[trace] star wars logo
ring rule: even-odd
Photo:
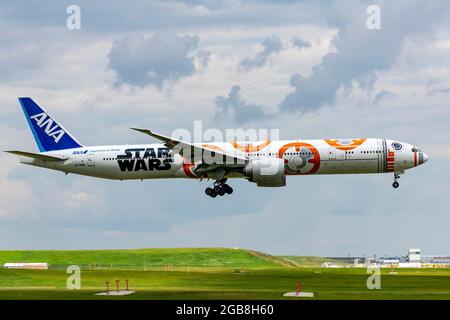
[[[169,148],[131,148],[125,150],[123,155],[118,155],[117,160],[119,167],[122,172],[127,171],[136,171],[169,170],[171,167],[171,162],[173,162],[173,158]]]

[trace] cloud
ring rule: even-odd
[[[324,11],[330,10],[328,5],[319,5],[306,1],[302,2],[290,1],[283,2],[279,1],[209,1],[182,1],[138,0],[131,2],[120,1],[107,3],[108,5],[87,0],[79,0],[76,4],[80,6],[82,15],[81,32],[124,32],[150,30],[157,30],[174,31],[182,29],[203,28],[210,30],[212,26],[219,26],[225,28],[238,25],[249,26],[277,26],[289,24],[311,23],[323,18]],[[26,25],[36,28],[40,28],[49,26],[65,29],[65,23],[67,18],[66,9],[74,1],[66,0],[55,2],[45,1],[39,6],[35,5],[33,1],[0,2],[0,26],[4,24],[20,26]]]
[[[127,84],[132,86],[143,87],[149,84],[161,88],[168,82],[175,82],[181,78],[192,75],[196,70],[194,63],[194,59],[191,55],[193,50],[198,47],[199,38],[196,36],[179,36],[174,33],[161,33],[157,32],[153,37],[147,38],[141,35],[130,34],[119,40],[114,43],[109,54],[109,67],[117,73],[116,85],[122,85]],[[204,62],[204,54],[199,58]]]
[[[255,57],[251,58],[245,58],[241,60],[240,65],[241,68],[246,71],[264,66],[268,58],[273,54],[278,52],[282,49],[282,45],[281,41],[279,37],[275,35],[267,38],[262,42],[263,49]]]
[[[428,96],[432,96],[438,94],[449,94],[450,92],[450,87],[444,85],[444,87],[440,82],[433,78],[427,82],[426,87],[427,91],[426,95]]]
[[[87,207],[96,207],[97,209],[104,206],[104,203],[102,203],[102,197],[95,193],[90,193],[83,191],[75,191],[63,190],[63,205],[67,210],[72,211],[82,210]]]
[[[25,220],[32,219],[35,215],[34,208],[38,205],[39,201],[32,189],[24,180],[11,178],[11,173],[18,165],[17,157],[2,152],[0,156],[0,220],[3,224],[7,220],[12,220],[18,217]],[[7,131],[0,127],[0,132],[4,132]]]
[[[450,88],[436,88],[438,89],[434,89],[427,93],[428,96],[431,96],[437,94],[449,94],[450,92]]]
[[[196,58],[195,56],[199,68],[205,68],[208,64],[211,56],[211,52],[209,51],[201,50],[196,54]]]
[[[306,48],[312,45],[308,42],[299,37],[295,37],[292,41],[292,45],[295,47],[296,47],[300,49],[302,48]]]
[[[29,186],[24,181],[16,180],[11,180],[0,174],[0,192],[2,199],[0,202],[0,220],[6,219],[17,218],[17,216],[23,217],[26,216],[30,217],[34,216],[33,210],[33,206],[38,200],[33,193]]]
[[[287,188],[259,188],[243,179],[229,179],[235,191],[232,196],[212,199],[204,196],[203,190],[211,182],[185,179],[173,180],[113,181],[73,175],[18,164],[14,155],[0,154],[0,245],[1,249],[128,247],[159,246],[225,246],[248,247],[276,253],[303,253],[329,255],[353,253],[398,253],[416,243],[426,252],[448,251],[449,235],[445,229],[450,221],[448,216],[450,175],[445,169],[450,157],[448,125],[450,117],[449,72],[450,38],[448,24],[437,10],[434,3],[419,5],[415,1],[382,2],[382,30],[364,41],[367,2],[343,1],[285,3],[265,1],[212,1],[208,4],[159,1],[114,2],[107,6],[89,1],[81,0],[82,30],[70,31],[65,28],[65,8],[72,2],[36,6],[30,2],[3,2],[0,6],[0,24],[5,36],[0,45],[0,118],[0,149],[37,150],[16,96],[31,95],[86,145],[96,145],[155,142],[128,129],[132,125],[141,125],[166,134],[178,127],[192,128],[192,120],[203,119],[205,128],[218,123],[247,124],[261,128],[282,128],[282,138],[383,137],[414,143],[430,154],[430,161],[402,176],[400,190],[392,190],[392,174],[289,177]],[[132,58],[141,57],[135,52],[159,30],[170,31],[178,44],[182,35],[198,36],[201,42],[179,58],[195,70],[187,76],[185,71],[177,80],[164,80],[163,86],[178,81],[168,96],[164,90],[139,90],[127,84],[119,88],[108,85],[118,74],[108,66],[114,41],[134,36],[137,43]],[[318,91],[327,89],[327,78],[336,78],[336,84],[350,93],[344,99],[331,97],[337,106],[303,114],[279,113],[277,107],[291,89],[288,82],[298,86],[325,67],[327,77],[317,79]],[[289,44],[267,58],[263,67],[244,72],[237,67],[245,56],[250,60],[265,49],[260,42],[272,33]],[[385,39],[390,33],[400,44],[400,53],[391,55],[384,51],[398,48]],[[298,36],[314,45],[299,50],[292,41]],[[134,65],[146,67],[144,79],[149,69],[147,52],[143,52],[142,60]],[[430,21],[439,23],[439,30],[429,34]],[[169,194],[178,194],[178,201],[166,201]],[[330,47],[330,39],[339,32],[338,36]],[[384,92],[396,93],[390,99]],[[143,86],[157,86],[147,82]]]
[[[235,84],[231,89],[227,97],[220,96],[216,97],[215,104],[218,109],[215,116],[218,120],[222,121],[226,119],[231,119],[234,123],[238,124],[242,124],[249,121],[255,120],[259,120],[266,116],[266,115],[262,107],[248,103],[241,97],[240,93],[241,87]]]
[[[403,42],[407,37],[419,33],[426,33],[432,28],[433,24],[441,18],[443,9],[443,2],[424,3],[420,1],[407,2],[400,1],[385,3],[381,8],[381,30],[369,30],[366,26],[366,4],[355,0],[345,2],[338,7],[334,16],[330,16],[329,22],[339,28],[339,32],[332,41],[335,51],[328,54],[323,58],[323,62],[313,68],[313,74],[306,78],[297,73],[291,77],[291,84],[295,89],[286,96],[280,105],[280,110],[290,112],[295,111],[303,113],[316,110],[324,105],[329,105],[334,103],[336,99],[336,91],[341,87],[349,87],[353,80],[360,80],[365,77],[370,76],[376,71],[385,70],[392,66],[401,51]],[[410,17],[414,17],[413,22]]]
[[[375,97],[374,96],[373,102],[375,105],[380,103],[382,101],[386,99],[392,98],[395,97],[395,94],[387,90],[383,90],[379,92],[378,92]]]

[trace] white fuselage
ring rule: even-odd
[[[302,140],[268,141],[248,143],[228,142],[217,142],[197,145],[206,146],[229,153],[239,153],[247,157],[249,162],[259,159],[272,158],[280,158],[284,160],[285,175],[324,174],[350,174],[400,172],[414,167],[425,162],[427,158],[426,154],[410,144],[383,139],[319,139],[315,140]],[[64,172],[102,178],[123,180],[128,179],[190,178],[200,178],[208,177],[195,173],[196,163],[187,163],[182,156],[161,144],[146,144],[144,145],[117,145],[85,147],[47,152],[43,154],[67,157],[66,161],[56,162],[27,158],[21,158],[21,162],[32,165],[57,170]],[[225,178],[232,178],[245,177],[243,173],[238,170],[231,170],[226,172]]]

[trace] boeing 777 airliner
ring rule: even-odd
[[[347,139],[333,139],[244,142],[231,141],[227,142],[192,143],[171,138],[146,129],[136,128],[132,129],[162,141],[158,144],[130,145],[83,146],[60,124],[30,98],[26,97],[19,100],[40,152],[18,151],[5,151],[20,156],[20,162],[26,164],[64,172],[102,178],[122,180],[127,179],[187,178],[198,179],[211,179],[215,182],[205,190],[207,195],[214,197],[232,193],[233,189],[226,183],[229,178],[244,178],[260,187],[279,187],[286,186],[286,175],[384,173],[391,172],[394,176],[393,188],[399,188],[398,177],[407,170],[422,164],[428,160],[428,155],[415,146],[394,140],[361,138]]]

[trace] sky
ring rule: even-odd
[[[359,255],[401,255],[416,246],[425,254],[450,254],[450,169],[450,4],[446,1],[364,1],[360,0],[328,1],[213,0],[195,1],[115,1],[111,3],[87,1],[30,1],[1,1],[0,9],[0,150],[38,150],[16,98],[29,95],[60,122],[84,145],[155,143],[150,137],[131,131],[129,127],[145,127],[167,135],[180,128],[193,130],[195,121],[202,121],[203,129],[279,129],[281,139],[372,137],[393,139],[417,145],[431,157],[426,164],[410,171],[401,177],[399,190],[392,189],[392,174],[308,176],[288,177],[285,188],[259,188],[246,180],[231,180],[230,185],[236,190],[232,195],[213,199],[203,194],[208,183],[189,179],[132,181],[113,181],[73,175],[21,165],[14,155],[0,153],[0,249],[72,249],[182,247],[234,247],[254,249],[274,254],[334,256]],[[67,28],[74,22],[67,10],[72,3],[80,8],[80,28]],[[368,28],[371,4],[379,7],[379,28]]]

